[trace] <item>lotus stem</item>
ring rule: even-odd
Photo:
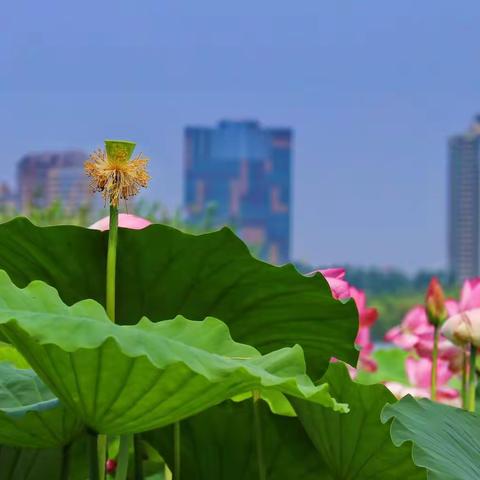
[[[181,470],[181,426],[179,421],[174,424],[174,461],[173,480],[180,480]]]
[[[71,445],[70,443],[62,447],[62,457],[61,470],[60,479],[63,480],[68,480],[70,475],[69,476],[70,460],[70,449]]]
[[[111,321],[115,323],[115,297],[116,275],[116,262],[117,254],[118,232],[118,209],[116,206],[110,205],[110,221],[108,242],[107,261],[106,284],[106,311]]]
[[[107,257],[106,284],[106,308],[107,314],[111,321],[115,323],[116,288],[116,266],[118,235],[118,207],[111,205],[110,210],[109,231]],[[98,435],[98,442],[100,479],[105,479],[105,468],[107,444],[107,440],[105,435]],[[128,465],[128,454],[127,456],[127,467]]]
[[[134,434],[133,438],[134,446],[134,480],[144,480],[143,467],[143,450],[141,434]]]
[[[261,399],[260,392],[254,391],[252,394],[253,402],[253,406],[254,426],[255,432],[256,450],[257,456],[258,476],[259,480],[266,480],[266,472],[264,460],[263,445],[263,438],[261,424],[261,413],[259,407]]]
[[[470,348],[470,367],[469,371],[468,394],[468,410],[471,412],[475,412],[476,406],[476,359],[477,347],[472,344]]]
[[[99,471],[99,464],[97,442],[97,432],[89,431],[87,435],[88,439],[88,445],[89,467],[89,480],[100,480]]]
[[[100,479],[104,480],[105,475],[107,456],[107,434],[98,434],[97,439],[97,449],[98,453],[99,471]]]
[[[440,331],[438,325],[434,325],[434,339],[432,355],[431,378],[431,400],[434,401],[436,400],[437,386],[437,378],[438,356],[438,347],[439,337]]]
[[[462,408],[467,410],[468,387],[468,354],[466,349],[464,348],[463,354],[462,371],[461,397],[462,399]]]
[[[115,478],[115,480],[126,480],[127,478],[128,471],[129,449],[132,435],[128,434],[120,435],[120,442],[119,451],[117,459],[117,468]]]

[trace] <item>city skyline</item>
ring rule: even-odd
[[[216,226],[229,225],[233,227],[238,235],[262,258],[274,264],[282,264],[290,261],[291,190],[291,167],[293,132],[288,128],[271,128],[253,120],[237,121],[221,120],[214,126],[189,126],[184,129],[184,208],[189,222],[197,225],[203,223],[207,215],[213,217],[209,220]]]
[[[480,193],[480,114],[474,116],[470,128],[463,134],[452,134],[448,140],[448,167],[447,171],[448,195],[446,214],[448,227],[446,231],[447,257],[443,269],[459,279],[477,276],[480,269],[480,223],[478,218]],[[82,203],[83,199],[77,200],[80,188],[83,192],[88,184],[87,178],[81,185],[73,185],[84,172],[78,160],[84,161],[89,155],[77,147],[61,150],[34,150],[22,156],[16,163],[17,181],[10,182],[0,179],[2,200],[6,204],[17,204],[21,211],[25,209],[26,202],[34,203],[35,192],[28,186],[26,194],[22,172],[28,164],[42,163],[42,172],[38,173],[36,167],[24,177],[31,177],[34,182],[45,182],[46,193],[39,196],[42,203],[36,206],[44,207],[56,199],[69,200],[68,195],[73,194],[73,204]],[[183,160],[188,162],[193,159],[186,160],[186,142],[192,133],[201,129],[202,133],[216,131],[210,127],[196,127],[186,126],[184,130]],[[188,176],[182,176],[183,192],[183,210],[187,221],[193,218],[189,213],[188,190]],[[221,120],[217,122],[217,128],[227,125],[243,125],[258,128],[259,121],[251,120]],[[260,252],[260,254],[274,263],[282,263],[286,261],[305,261],[290,255],[270,257]],[[248,233],[236,232],[255,248],[255,239]],[[288,133],[290,146],[291,130],[277,127],[269,130]],[[288,208],[288,251],[290,242],[290,208]],[[224,214],[223,221],[234,225]],[[90,200],[94,201],[93,193],[89,192]],[[221,209],[228,209],[228,205],[220,205]],[[62,173],[62,167],[71,167]],[[379,268],[391,266],[372,265]],[[290,190],[290,180],[288,176],[288,184]],[[74,188],[70,191],[72,184]]]
[[[15,162],[30,150],[80,148],[88,152],[102,145],[104,137],[131,138],[151,160],[152,183],[147,196],[161,200],[172,209],[182,204],[182,128],[188,124],[213,124],[220,118],[255,118],[268,125],[290,125],[295,131],[295,149],[292,257],[315,265],[342,264],[397,266],[409,271],[446,266],[447,137],[464,129],[465,121],[480,108],[477,28],[480,3],[466,0],[461,10],[444,2],[406,0],[392,4],[373,0],[323,3],[307,0],[299,5],[247,1],[230,6],[221,1],[162,3],[146,0],[139,6],[124,1],[96,3],[88,0],[74,7],[55,0],[37,4],[14,2],[5,5],[0,41],[0,117],[2,178],[13,180]],[[141,25],[140,31],[132,35],[132,27]]]

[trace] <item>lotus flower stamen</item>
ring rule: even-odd
[[[120,199],[126,200],[138,194],[141,188],[147,187],[150,177],[146,169],[148,159],[142,156],[141,154],[132,159],[129,158],[129,153],[127,149],[116,148],[112,151],[106,151],[99,149],[92,153],[89,158],[85,163],[85,169],[86,173],[91,179],[90,187],[93,192],[101,192],[104,198],[111,206],[118,207]]]

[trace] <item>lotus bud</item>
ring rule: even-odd
[[[442,327],[441,333],[455,344],[463,346],[467,344],[471,344],[477,347],[480,347],[480,308],[475,309],[460,313],[448,318]]]
[[[434,276],[431,280],[427,290],[425,302],[427,315],[430,323],[435,326],[441,325],[447,317],[447,312],[445,304],[445,296],[439,280]]]
[[[114,459],[108,459],[105,466],[106,468],[106,472],[109,474],[115,474],[117,467],[117,461]]]

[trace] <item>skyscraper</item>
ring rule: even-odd
[[[5,182],[0,182],[0,210],[6,211],[15,209],[17,205],[17,201],[16,194],[12,190],[9,185]]]
[[[466,278],[478,276],[479,272],[479,216],[480,212],[479,203],[480,179],[479,175],[480,153],[480,115],[475,118],[470,130],[465,133],[451,137],[448,144],[449,156],[448,211],[448,252],[450,272],[457,281],[461,281]]]
[[[60,201],[65,208],[72,210],[88,204],[92,201],[88,187],[88,179],[84,173],[83,168],[87,155],[80,151],[60,151],[58,152],[44,152],[25,155],[18,163],[17,171],[19,207],[22,211],[27,211],[32,207],[44,208],[50,205],[56,200]]]
[[[211,209],[215,225],[229,224],[234,227],[239,235],[248,243],[253,246],[260,256],[274,263],[283,263],[289,260],[290,250],[290,222],[291,200],[290,192],[292,131],[287,128],[264,128],[256,121],[227,121],[223,120],[215,128],[197,127],[189,127],[185,129],[184,140],[184,165],[185,171],[184,194],[184,202],[189,220],[193,223],[200,224]]]

